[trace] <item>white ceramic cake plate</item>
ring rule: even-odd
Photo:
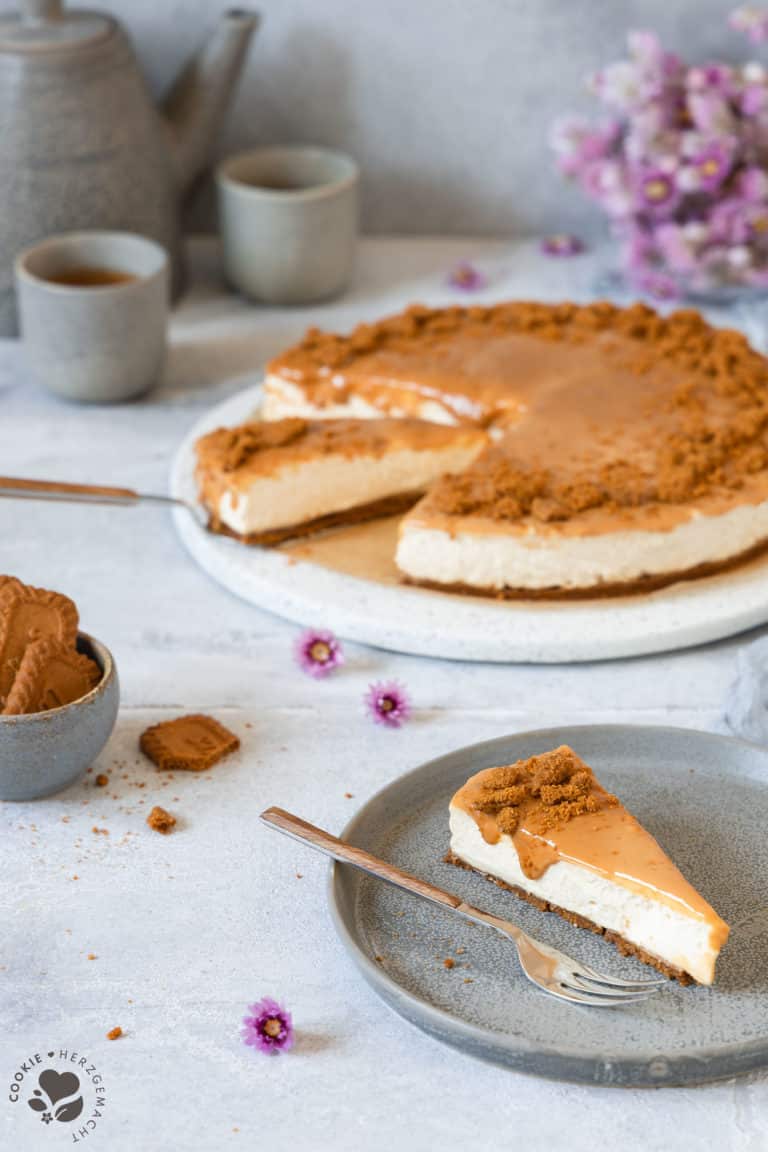
[[[720,576],[675,585],[647,595],[568,602],[506,601],[453,595],[361,578],[306,561],[280,551],[246,546],[236,540],[209,533],[185,511],[173,512],[181,539],[197,563],[221,585],[255,605],[302,624],[330,628],[344,638],[403,653],[474,661],[551,663],[612,659],[682,648],[728,636],[768,621],[768,559],[762,558]],[[171,495],[196,501],[194,444],[198,437],[215,428],[252,418],[261,401],[260,385],[241,392],[211,410],[197,422],[177,452],[171,472]]]

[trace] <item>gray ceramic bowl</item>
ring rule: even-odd
[[[95,639],[81,632],[77,641],[78,650],[94,659],[102,670],[102,678],[94,689],[82,698],[67,705],[36,714],[0,717],[0,801],[23,801],[40,798],[64,789],[82,774],[105,746],[114,727],[119,703],[119,683],[116,667],[109,650]]]

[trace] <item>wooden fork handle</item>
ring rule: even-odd
[[[41,496],[66,498],[87,497],[95,501],[101,500],[137,503],[140,497],[134,489],[50,481],[8,477],[0,477],[0,490],[7,493],[30,494],[34,493]]]
[[[460,898],[410,874],[376,857],[364,850],[345,843],[329,833],[280,808],[272,807],[261,813],[262,822],[340,861],[350,864],[394,885],[433,902],[455,910],[463,903]]]

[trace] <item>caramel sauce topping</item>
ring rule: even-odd
[[[422,505],[425,515],[556,525],[604,511],[614,517],[619,510],[674,507],[714,498],[726,504],[765,498],[768,482],[768,365],[739,332],[713,329],[694,310],[680,310],[664,318],[640,303],[623,310],[603,301],[586,306],[516,302],[493,306],[436,310],[415,307],[375,325],[361,325],[346,337],[311,330],[300,345],[273,361],[268,371],[298,384],[313,404],[338,403],[352,393],[385,410],[415,411],[426,399],[436,402],[454,420],[493,426],[501,437],[465,473],[440,480]]]
[[[451,804],[473,817],[487,843],[496,845],[504,834],[512,837],[523,873],[535,880],[557,861],[569,861],[591,869],[645,896],[655,898],[680,912],[709,922],[712,942],[722,947],[729,929],[709,905],[688,882],[652,837],[612,794],[601,787],[592,770],[566,745],[511,765],[483,770],[469,779],[453,798]]]

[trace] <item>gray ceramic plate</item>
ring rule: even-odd
[[[476,1056],[532,1074],[584,1083],[635,1087],[701,1083],[768,1066],[768,848],[764,829],[768,804],[768,752],[747,743],[697,731],[657,727],[589,726],[546,730],[510,736],[461,749],[419,767],[376,794],[348,825],[343,837],[490,910],[516,920],[531,933],[606,971],[629,977],[649,973],[645,965],[621,957],[601,938],[573,928],[554,915],[541,913],[479,877],[442,862],[447,846],[447,807],[451,793],[473,772],[569,743],[656,836],[692,882],[732,926],[732,936],[719,961],[717,984],[710,989],[669,984],[643,1005],[608,1010],[574,1007],[542,995],[520,973],[511,946],[486,928],[476,926],[341,864],[332,867],[330,901],[337,932],[366,980],[394,1011],[436,1038]],[[449,955],[456,963],[450,970],[442,962]]]

